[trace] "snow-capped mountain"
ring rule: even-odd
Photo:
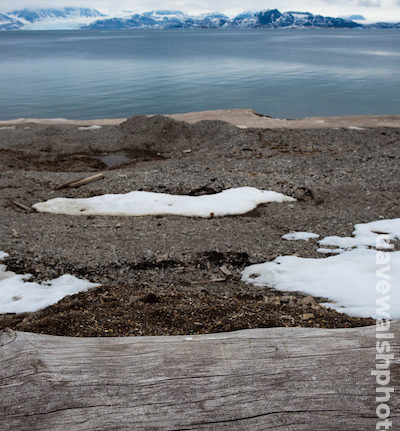
[[[339,18],[325,17],[320,15],[316,15],[306,12],[286,12],[282,13],[278,9],[268,10],[255,13],[256,21],[255,27],[312,27],[335,28],[352,28],[361,27],[361,25],[349,20]]]
[[[36,9],[34,10],[30,9],[16,10],[8,13],[10,15],[19,18],[32,23],[49,19],[66,19],[80,17],[90,18],[94,17],[96,18],[104,16],[104,15],[95,9],[81,8],[75,8],[68,7],[60,9]]]
[[[20,29],[21,25],[20,21],[9,16],[3,13],[0,13],[0,30],[16,30]]]
[[[400,28],[400,23],[384,23],[368,24],[347,18],[340,18],[326,17],[305,12],[299,12],[291,11],[282,13],[277,9],[244,12],[232,18],[220,13],[209,13],[195,16],[186,14],[180,11],[156,10],[143,13],[134,13],[127,11],[115,11],[103,13],[95,9],[66,7],[59,9],[26,9],[0,13],[0,30],[78,29],[103,29],[107,30],[124,29],[179,29],[202,28],[348,28]]]
[[[257,12],[245,12],[233,18],[218,13],[199,15],[201,16],[190,16],[181,12],[173,11],[154,11],[142,14],[135,14],[127,17],[99,20],[85,27],[90,29],[145,28],[207,28],[246,27],[250,28],[257,27],[315,27],[338,28],[352,28],[361,27],[361,25],[349,20],[338,18],[325,17],[309,13],[297,12],[288,12],[282,13],[276,9]]]
[[[168,29],[179,28],[183,29],[194,28],[222,28],[226,26],[231,26],[231,21],[229,17],[223,14],[217,13],[213,13],[196,16],[188,15],[180,11],[169,11],[157,10],[139,14],[135,14],[125,17],[107,19],[99,20],[85,27],[89,29],[120,29],[139,28],[144,29],[148,28],[161,29]]]
[[[97,20],[105,15],[95,9],[66,7],[59,9],[28,9],[16,10],[0,14],[0,16],[13,22],[14,28],[7,28],[7,23],[0,18],[0,30],[13,30],[20,29],[29,30],[52,29],[67,29],[80,28],[84,25],[88,25],[92,22]]]
[[[396,23],[378,22],[377,23],[373,23],[365,25],[362,26],[365,28],[386,29],[400,29],[400,22]]]
[[[366,19],[363,15],[357,14],[352,14],[354,15],[340,16],[340,18],[341,18],[354,21],[366,21]]]

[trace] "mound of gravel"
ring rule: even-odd
[[[226,151],[226,143],[232,148],[250,141],[254,142],[260,139],[260,135],[252,130],[246,129],[241,129],[227,122],[214,120],[203,120],[192,125],[163,116],[155,116],[151,117],[141,116],[136,116],[127,120],[119,126],[124,135],[126,149],[144,150],[156,152],[164,156],[168,156],[178,154],[188,150],[197,151],[206,151],[220,147]]]

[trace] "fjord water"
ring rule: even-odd
[[[380,30],[253,29],[249,30],[208,30],[84,31],[28,31],[0,33],[0,120],[24,117],[81,119],[126,117],[138,114],[176,113],[206,110],[250,107],[273,117],[288,118],[323,115],[400,114],[400,31]]]

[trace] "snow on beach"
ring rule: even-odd
[[[343,252],[344,250],[340,248],[333,249],[331,248],[318,248],[317,251],[318,252],[322,254],[338,254]]]
[[[361,127],[355,126],[349,126],[348,129],[351,130],[363,131],[367,129]]]
[[[315,239],[320,237],[320,235],[308,232],[290,232],[290,233],[283,235],[282,238],[283,239],[291,241],[295,241],[302,240],[307,241],[311,239]]]
[[[0,265],[0,313],[15,313],[34,312],[40,310],[56,303],[66,296],[86,291],[99,285],[75,277],[67,274],[52,280],[40,283],[27,281],[31,278],[30,274],[21,275],[7,270],[6,265]],[[6,258],[8,254],[0,251],[0,260]]]
[[[376,262],[377,256],[377,244],[379,249],[388,250],[392,248],[388,240],[378,242],[379,234],[385,234],[388,239],[400,239],[400,219],[382,220],[355,226],[354,238],[328,237],[318,242],[324,245],[340,246],[350,250],[335,249],[329,251],[338,255],[320,259],[302,258],[294,256],[281,256],[273,261],[247,267],[242,273],[242,280],[255,285],[272,287],[282,291],[299,291],[312,296],[327,298],[335,303],[327,303],[323,305],[352,316],[377,318],[377,300],[381,297],[376,289],[378,282],[382,279],[376,274],[379,267]],[[400,252],[391,252],[388,275],[390,279],[391,288],[390,295],[391,318],[400,318]],[[321,249],[318,251],[327,253],[330,249]]]
[[[261,204],[275,202],[295,202],[294,198],[272,191],[264,191],[249,187],[240,187],[226,190],[216,194],[199,196],[184,196],[150,192],[136,191],[125,194],[110,194],[81,199],[57,198],[33,205],[36,210],[42,212],[72,215],[103,215],[128,216],[173,215],[208,218],[244,214],[251,211]]]
[[[84,126],[78,127],[78,130],[84,131],[97,130],[102,128],[102,126],[97,125],[93,125],[91,126]]]
[[[382,239],[379,242],[379,249],[385,249],[389,250],[392,248],[389,241],[390,240],[400,239],[400,217],[399,219],[385,220],[381,220],[363,224],[357,224],[353,233],[353,237],[347,237],[329,236],[319,241],[320,246],[332,246],[344,249],[350,249],[358,247],[376,247],[379,235],[386,234],[388,240]]]

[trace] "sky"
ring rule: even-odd
[[[6,11],[25,8],[49,7],[53,8],[69,6],[91,7],[102,10],[127,10],[137,12],[142,12],[157,9],[165,9],[180,10],[187,13],[199,13],[215,11],[223,12],[231,16],[246,10],[257,10],[277,8],[282,11],[303,11],[336,17],[354,14],[362,14],[369,21],[400,21],[400,0],[246,0],[221,0],[217,2],[213,0],[186,1],[182,0],[0,0],[0,10]]]

